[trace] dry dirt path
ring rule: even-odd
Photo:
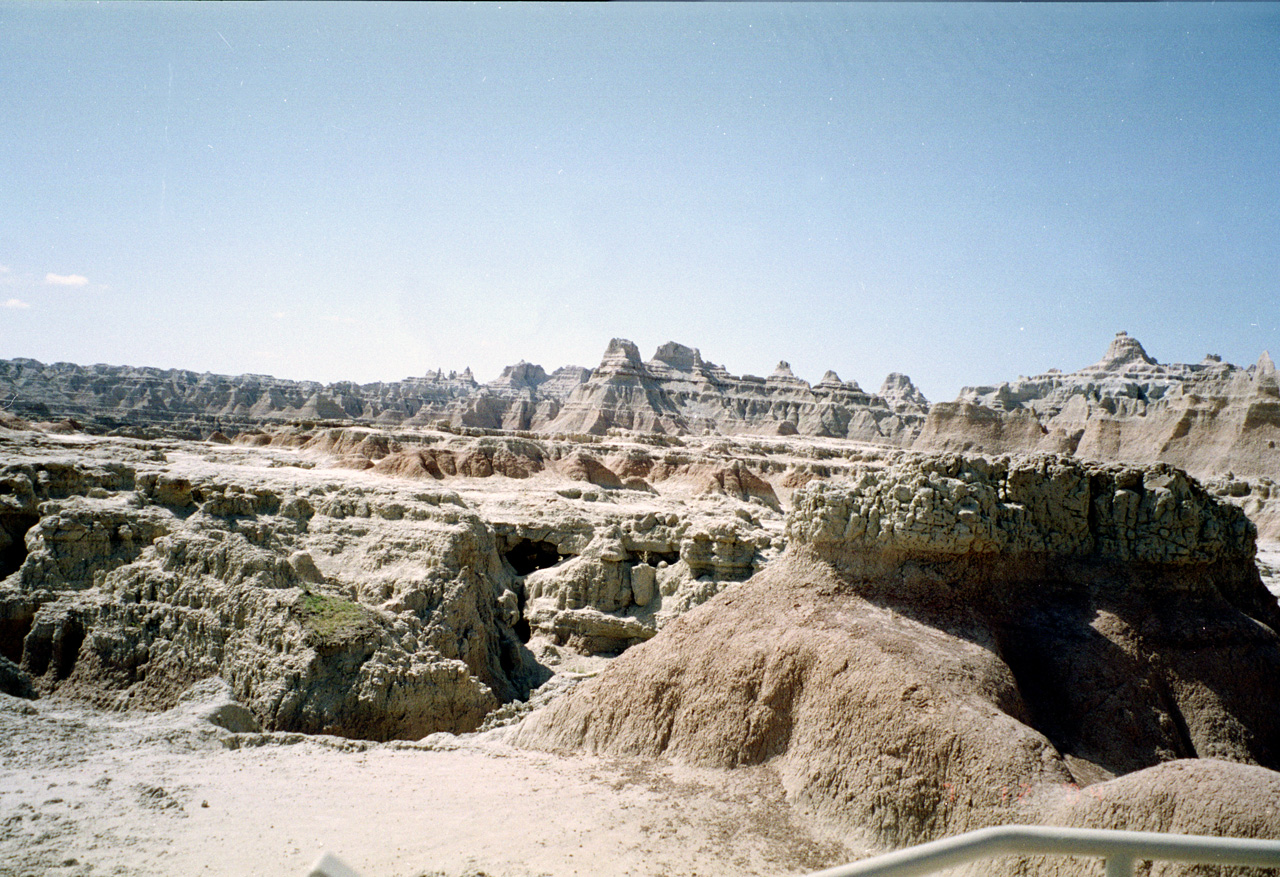
[[[376,746],[344,752],[335,739],[226,749],[212,727],[175,713],[146,717],[100,713],[48,700],[30,704],[0,695],[0,875],[303,875],[324,850],[333,851],[366,877],[418,877],[422,875],[660,875],[795,874],[845,861],[857,854],[795,822],[770,771],[700,772],[668,765],[552,755],[513,749],[490,735],[453,738],[457,747],[428,750]]]

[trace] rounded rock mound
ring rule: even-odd
[[[850,484],[813,483],[796,492],[787,524],[788,551],[757,575],[676,620],[653,639],[626,652],[598,677],[529,718],[512,732],[519,746],[617,755],[668,756],[710,768],[768,764],[778,775],[794,805],[882,844],[901,845],[1003,822],[1035,822],[1062,793],[1177,760],[1209,757],[1272,769],[1280,766],[1280,639],[1276,637],[1277,609],[1253,566],[1253,531],[1239,511],[1218,502],[1176,469],[1093,465],[1055,458],[985,460],[950,457],[911,457]],[[1280,816],[1264,826],[1280,835]]]
[[[1254,766],[1209,759],[1191,759],[1170,762],[1089,787],[1061,789],[1041,806],[1041,821],[1048,825],[1080,828],[1117,829],[1203,836],[1280,839],[1280,773]],[[959,872],[967,877],[1014,877],[1030,873],[1044,877],[1091,877],[1099,872],[1097,859],[1059,857],[1011,857],[974,863]],[[1150,864],[1149,877],[1231,874],[1235,877],[1264,877],[1275,874],[1275,869],[1188,864],[1157,861]]]

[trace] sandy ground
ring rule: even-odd
[[[668,764],[553,755],[513,749],[501,741],[502,730],[463,737],[434,735],[431,749],[365,744],[296,735],[231,736],[178,711],[150,716],[101,713],[53,700],[27,702],[0,696],[0,875],[305,875],[322,852],[331,850],[365,877],[437,875],[653,875],[790,874],[807,872],[864,855],[795,821],[776,780],[767,769],[725,772],[697,771]],[[230,750],[223,740],[273,742]]]

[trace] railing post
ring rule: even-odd
[[[1110,853],[1105,860],[1105,877],[1134,877],[1134,860],[1132,856],[1121,853]]]

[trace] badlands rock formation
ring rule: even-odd
[[[0,392],[15,399],[13,411],[33,420],[73,417],[100,431],[116,430],[128,434],[174,434],[200,438],[217,429],[240,430],[291,419],[364,422],[391,425],[426,425],[441,419],[465,426],[524,430],[557,416],[560,401],[589,374],[589,370],[568,366],[548,376],[540,367],[522,363],[507,368],[498,379],[486,385],[477,384],[470,371],[429,373],[423,377],[359,385],[349,381],[326,385],[317,382],[284,380],[262,375],[225,376],[179,370],[57,363],[47,365],[31,359],[0,361]]]
[[[1255,527],[1280,535],[1274,440],[1280,395],[1273,366],[1161,366],[1123,334],[1095,367],[964,392],[958,402],[931,406],[903,375],[890,375],[875,396],[831,373],[809,386],[782,363],[769,378],[734,377],[692,348],[667,343],[647,362],[630,342],[614,340],[595,371],[517,364],[483,387],[467,373],[379,385],[316,384],[13,360],[0,365],[0,394],[17,392],[23,407],[0,413],[0,692],[22,698],[55,696],[112,708],[169,709],[194,685],[224,684],[227,714],[265,740],[279,730],[383,741],[495,727],[533,711],[510,735],[524,747],[679,759],[707,769],[748,767],[780,779],[792,807],[885,846],[1009,820],[1280,835],[1280,820],[1265,808],[1280,764],[1280,611],[1254,566]],[[581,684],[567,671],[532,696],[552,675],[621,654],[601,676]]]
[[[507,581],[493,533],[447,491],[348,491],[319,479],[305,483],[260,472],[229,480],[213,467],[180,473],[164,466],[166,454],[160,450],[115,448],[112,461],[42,457],[6,465],[0,473],[6,530],[25,550],[9,552],[0,598],[5,656],[19,663],[42,694],[55,692],[105,706],[167,708],[190,684],[220,675],[266,727],[377,738],[416,737],[438,730],[469,731],[500,702],[524,695],[545,676],[525,652],[502,609],[503,586]]]
[[[1278,833],[1276,801],[1280,801],[1280,773],[1254,766],[1212,759],[1176,760],[1082,789],[1069,787],[1048,793],[1040,806],[1040,819],[1046,825],[1091,828],[1133,830],[1220,837],[1276,838]],[[959,872],[974,877],[1014,877],[1031,873],[1043,877],[1091,877],[1099,872],[1096,860],[1059,857],[1013,857],[977,862]],[[1153,877],[1214,874],[1253,875],[1260,877],[1274,873],[1274,869],[1215,866],[1191,866],[1165,862],[1152,862],[1149,873]]]
[[[610,431],[676,435],[739,434],[824,436],[932,452],[1054,452],[1107,461],[1172,463],[1201,478],[1229,476],[1268,489],[1280,478],[1280,396],[1274,364],[1265,352],[1255,365],[1243,369],[1209,355],[1199,364],[1159,364],[1137,342],[1122,331],[1099,362],[1069,374],[1057,371],[991,386],[965,388],[954,402],[930,404],[903,374],[889,374],[877,395],[828,372],[813,386],[797,378],[784,361],[770,377],[736,376],[703,359],[699,351],[673,342],[662,345],[646,363],[633,343],[614,338],[595,371],[569,365],[549,375],[539,366],[520,361],[489,384],[477,384],[469,370],[376,384],[294,382],[256,375],[230,377],[175,370],[41,363],[27,359],[0,361],[0,397],[15,400],[5,416],[40,421],[74,418],[60,428],[156,437],[165,434],[205,439],[215,432],[231,434],[292,420],[404,427],[435,426],[546,434],[604,434]]]
[[[919,450],[1000,453],[1042,451],[1073,453],[1083,458],[1143,463],[1168,462],[1203,478],[1228,473],[1252,479],[1280,479],[1280,397],[1275,366],[1265,352],[1255,365],[1241,369],[1210,354],[1199,364],[1160,364],[1150,357],[1136,339],[1121,331],[1098,363],[1071,373],[1052,372],[994,386],[965,388],[955,402],[934,404],[914,447]]]
[[[14,413],[35,420],[74,417],[98,430],[137,435],[178,434],[201,439],[216,430],[241,430],[287,420],[342,421],[366,424],[422,426],[443,422],[459,427],[497,430],[601,434],[610,429],[673,434],[742,433],[837,436],[902,445],[916,437],[928,403],[905,375],[889,375],[883,396],[873,395],[829,372],[813,387],[795,377],[784,362],[771,377],[733,376],[721,367],[704,361],[697,350],[672,342],[661,346],[646,364],[631,341],[612,340],[598,370],[567,366],[548,375],[542,367],[521,361],[489,384],[477,384],[469,370],[373,384],[296,382],[259,375],[224,376],[175,370],[61,363],[46,365],[31,359],[0,360],[0,395],[15,399]]]
[[[1280,638],[1280,612],[1253,565],[1254,530],[1240,510],[1216,500],[1183,474],[1167,466],[1086,465],[1055,457],[991,461],[952,455],[904,458],[841,483],[816,482],[796,491],[786,525],[787,551],[756,576],[683,615],[650,641],[627,652],[596,678],[529,718],[512,733],[520,745],[620,755],[667,756],[713,768],[768,764],[779,773],[793,803],[883,844],[900,845],[999,822],[1053,820],[1065,792],[1087,786],[1115,798],[1111,783],[1139,783],[1118,777],[1184,759],[1216,759],[1259,766],[1254,774],[1194,766],[1185,770],[1212,779],[1222,795],[1274,789],[1280,760]],[[1108,810],[1076,806],[1074,819],[1144,828],[1163,818],[1137,806],[1138,826]],[[1206,794],[1170,825],[1208,824],[1219,802]],[[1274,810],[1257,824],[1223,816],[1233,829],[1280,836],[1280,817]]]
[[[930,452],[1061,453],[1094,460],[1141,463],[1168,462],[1213,485],[1214,492],[1247,509],[1267,538],[1280,538],[1280,455],[1280,398],[1274,365],[1265,352],[1254,366],[1239,368],[1211,355],[1198,364],[1159,364],[1134,339],[1120,332],[1100,361],[1070,374],[1057,371],[992,386],[965,388],[956,400],[931,405],[905,375],[891,373],[875,395],[829,371],[813,386],[797,378],[784,361],[770,377],[736,376],[702,358],[699,350],[670,342],[644,362],[633,343],[615,338],[595,371],[570,365],[551,373],[524,361],[507,368],[497,380],[481,385],[467,371],[373,384],[296,382],[255,375],[231,377],[170,370],[105,366],[45,365],[30,359],[0,360],[0,398],[13,399],[11,411],[0,413],[0,424],[44,421],[43,429],[156,437],[212,438],[277,427],[286,421],[415,428],[445,424],[455,429],[542,435],[630,433],[675,435],[738,434],[833,437]]]
[[[875,453],[818,444],[805,451],[767,440],[631,441],[619,438],[573,442],[402,430],[292,428],[240,435],[234,445],[52,435],[31,431],[0,432],[0,653],[20,669],[5,690],[60,694],[107,706],[167,707],[190,683],[220,675],[266,728],[384,739],[473,729],[499,704],[521,699],[550,675],[556,649],[612,654],[651,637],[671,619],[759,569],[782,548],[781,499],[769,481],[850,470]],[[542,661],[523,645],[533,639]]]
[[[642,362],[638,349],[629,341],[614,338],[593,375],[568,396],[559,415],[547,428],[559,432],[601,434],[613,429],[662,434],[751,433],[839,437],[893,445],[907,445],[918,431],[927,403],[906,377],[895,373],[885,381],[890,397],[867,394],[854,382],[844,382],[830,370],[816,386],[796,378],[785,361],[767,378],[731,375],[721,367],[703,360],[698,350],[673,343],[662,345],[649,362]]]

